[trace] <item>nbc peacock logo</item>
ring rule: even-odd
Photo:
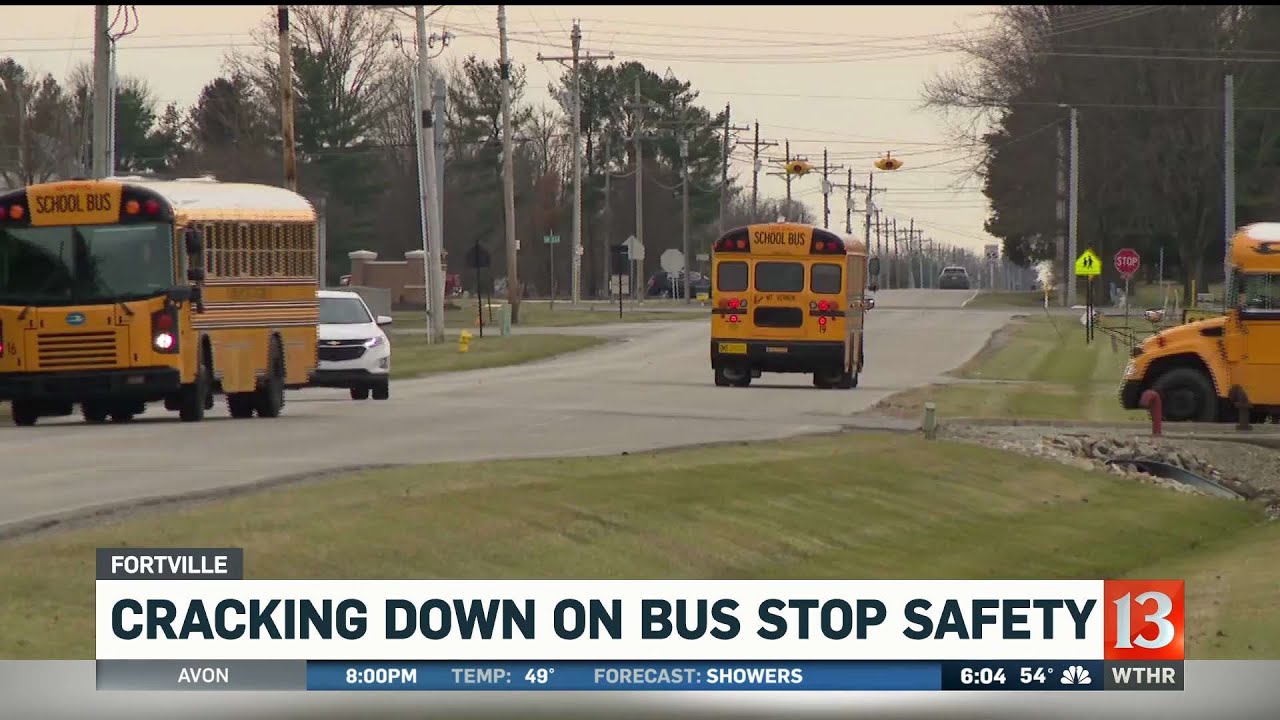
[[[1087,669],[1079,665],[1070,666],[1062,675],[1060,682],[1065,685],[1086,685],[1091,684],[1092,680],[1090,674]]]

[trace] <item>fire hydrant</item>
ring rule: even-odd
[[[459,353],[465,353],[469,351],[469,346],[473,337],[469,330],[463,329],[459,336]]]

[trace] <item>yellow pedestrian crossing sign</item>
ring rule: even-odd
[[[1099,256],[1091,249],[1087,249],[1077,259],[1074,267],[1076,275],[1092,277],[1100,275],[1102,270],[1102,265]]]

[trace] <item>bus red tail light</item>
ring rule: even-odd
[[[818,325],[825,327],[828,323],[828,318],[824,316],[818,318]]]
[[[153,347],[156,352],[171,354],[179,352],[176,318],[171,310],[167,309],[152,314],[152,323]]]
[[[826,312],[830,309],[830,305],[828,301],[823,300],[818,302],[818,310]]]
[[[728,322],[735,324],[740,322],[740,318],[736,315],[729,315],[728,318]]]
[[[144,204],[144,210],[147,215],[153,216],[159,214],[161,207],[159,202],[153,199],[148,199]]]

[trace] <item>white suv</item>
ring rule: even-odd
[[[317,387],[349,388],[352,399],[363,400],[371,396],[379,401],[389,398],[389,382],[391,355],[390,341],[381,328],[392,323],[392,318],[384,316],[374,317],[358,293],[347,291],[322,290],[317,293],[319,302],[318,355],[317,368],[312,375],[310,384]]]

